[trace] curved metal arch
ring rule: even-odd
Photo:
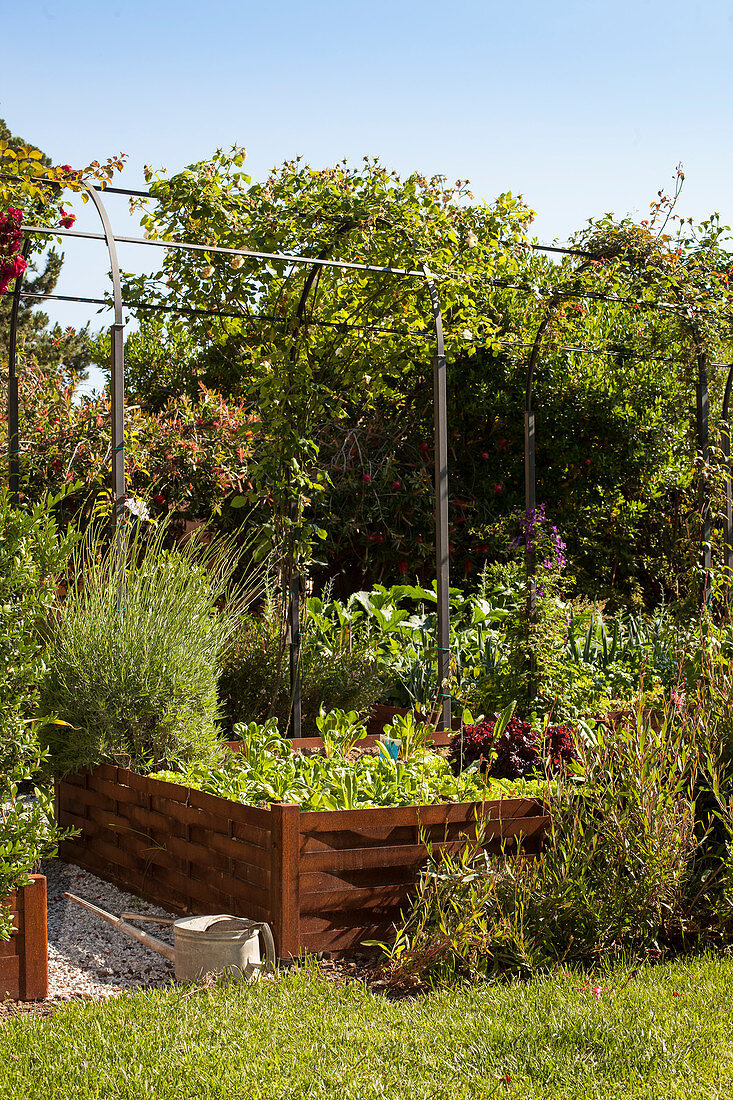
[[[16,277],[13,293],[10,321],[8,360],[8,469],[10,500],[17,507],[19,500],[20,468],[19,459],[20,452],[19,437],[19,393],[17,373],[17,338],[20,300],[24,275],[23,273]],[[31,237],[25,236],[20,254],[27,261],[30,251]]]
[[[444,729],[450,731],[452,727],[451,668],[450,655],[450,551],[449,528],[447,393],[447,365],[441,307],[435,280],[426,261],[418,261],[429,296],[435,336],[435,354],[433,358],[434,479],[435,493],[436,599],[436,638],[438,658],[438,694],[440,714]],[[410,251],[415,251],[415,244],[404,230],[387,222],[383,223],[393,231],[396,227]]]
[[[91,199],[101,221],[109,255],[113,294],[114,321],[110,328],[111,358],[110,367],[111,439],[111,460],[115,523],[118,527],[124,511],[126,495],[124,414],[124,335],[123,304],[120,271],[115,238],[108,214],[99,193],[90,185],[84,188]]]
[[[289,599],[287,616],[289,640],[289,666],[291,690],[290,737],[300,738],[302,730],[302,691],[300,613],[301,577],[298,562],[294,560],[290,564],[290,574],[287,580]],[[307,274],[296,311],[297,326],[291,342],[289,353],[290,361],[294,363],[297,357],[297,334],[303,326],[309,297],[318,283],[320,275],[323,269],[321,261],[327,259],[340,233],[345,232],[352,226],[345,224],[336,233],[331,241],[323,247],[311,266]],[[298,505],[296,499],[290,502],[291,519],[297,519]]]
[[[433,361],[434,395],[436,508],[436,544],[438,643],[440,686],[444,727],[451,729],[450,660],[448,501],[446,363],[442,318],[439,299],[433,277],[425,262],[419,265],[429,293],[435,331],[436,351]],[[98,192],[91,187],[85,187],[101,220],[110,260],[115,318],[111,328],[111,410],[112,432],[112,472],[115,520],[120,534],[119,520],[124,509],[126,493],[124,451],[124,327],[120,272],[115,237],[106,210]],[[323,265],[324,257],[312,258],[310,273],[304,287],[298,312],[301,326],[308,297],[316,281],[316,273]],[[388,274],[415,275],[419,272],[381,270]],[[21,288],[16,283],[16,329],[17,325],[17,311]],[[293,634],[297,645],[299,632],[299,625]]]
[[[541,345],[553,312],[562,300],[554,294],[547,303],[545,314],[537,329],[527,364],[525,379],[524,442],[525,521],[526,526],[533,521],[536,508],[536,430],[535,413],[533,407],[533,391],[535,371]],[[530,622],[535,622],[537,610],[536,557],[535,548],[529,538],[525,538],[525,564],[528,582],[527,603],[527,614]]]
[[[696,387],[696,429],[698,454],[703,471],[700,484],[702,528],[701,534],[702,564],[705,576],[703,592],[707,591],[709,574],[712,567],[712,509],[709,488],[705,474],[710,455],[709,428],[709,406],[707,356],[695,317],[690,316],[690,330],[695,348],[698,372]],[[533,515],[536,507],[536,444],[535,415],[532,402],[535,370],[542,341],[551,317],[551,312],[563,298],[559,292],[549,300],[546,313],[538,327],[528,360],[525,381],[525,434],[524,457],[525,483],[525,512],[528,517]],[[730,437],[728,433],[727,464],[728,468],[726,526],[726,564],[733,575],[733,488],[731,484]],[[533,548],[526,542],[525,547],[525,558],[529,584],[527,609],[530,620],[536,619],[536,566]],[[733,386],[733,365],[726,386],[724,421],[727,416],[727,408]],[[578,273],[588,266],[587,262],[580,266]]]
[[[111,460],[115,523],[119,521],[124,509],[126,495],[124,449],[124,337],[123,306],[120,271],[114,235],[106,209],[98,192],[92,186],[84,186],[100,218],[109,255],[113,290],[114,320],[110,330],[111,340],[111,419],[112,453]],[[17,354],[17,332],[20,298],[22,293],[23,275],[15,280],[10,323],[9,350],[8,428],[9,446],[9,486],[12,499],[17,502],[19,491],[18,387],[16,370]],[[25,236],[22,254],[27,259],[31,241],[30,236]]]
[[[707,468],[710,460],[709,409],[707,355],[696,323],[693,319],[691,326],[695,345],[698,373],[696,385],[696,428],[698,452],[701,468],[699,493],[700,493],[702,564],[704,574],[703,589],[703,598],[706,598],[709,576],[712,566],[712,502]]]
[[[559,288],[548,299],[543,317],[538,326],[528,359],[525,380],[524,441],[525,521],[527,525],[534,521],[536,506],[536,423],[533,405],[533,392],[535,372],[541,344],[554,311],[562,302],[564,295],[572,293],[570,287],[564,291]],[[535,547],[529,539],[525,537],[525,566],[528,580],[527,613],[529,622],[536,621],[537,609],[536,557]],[[573,277],[580,275],[592,264],[593,259],[588,259],[573,272]],[[534,694],[534,656],[531,655],[532,671],[530,679],[530,693]]]
[[[688,305],[685,311],[681,308],[685,306],[680,287],[674,286],[673,291],[681,307],[680,319],[692,338],[697,363],[696,398],[696,418],[697,454],[700,465],[700,474],[698,492],[702,524],[701,529],[701,562],[704,576],[701,596],[704,603],[709,597],[709,576],[712,566],[712,504],[708,472],[710,456],[708,374],[707,354],[694,308]]]

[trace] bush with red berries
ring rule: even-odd
[[[543,735],[532,729],[530,723],[514,715],[496,739],[495,732],[498,715],[472,725],[466,725],[451,738],[448,760],[455,774],[477,761],[480,769],[492,778],[515,779],[533,775],[538,771],[556,773],[565,769],[578,756],[575,744],[575,731],[567,725],[547,726]]]

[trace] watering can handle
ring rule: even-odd
[[[273,935],[269,924],[263,922],[258,924],[259,933],[263,942],[265,953],[265,958],[262,967],[264,972],[275,972],[277,965],[277,957]]]

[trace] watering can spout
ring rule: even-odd
[[[113,926],[126,935],[136,940],[171,961],[175,964],[175,952],[172,946],[153,936],[132,926],[120,918],[67,891],[64,896],[75,902]]]

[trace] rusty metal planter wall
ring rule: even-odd
[[[48,994],[47,896],[45,876],[33,875],[30,884],[19,888],[9,895],[9,907],[15,930],[8,941],[0,940],[0,1000],[7,998],[24,1001],[45,999]]]
[[[302,813],[297,805],[276,803],[265,809],[254,808],[171,783],[151,779],[120,768],[106,765],[68,777],[57,784],[57,812],[60,825],[79,828],[80,836],[62,842],[59,856],[174,912],[226,912],[271,922],[280,958],[298,956],[303,950],[345,953],[369,938],[387,939],[427,860],[427,842],[436,850],[459,850],[475,835],[476,819],[485,819],[487,846],[495,851],[503,838],[523,844],[527,852],[537,851],[549,821],[540,803],[528,798],[487,802]]]

